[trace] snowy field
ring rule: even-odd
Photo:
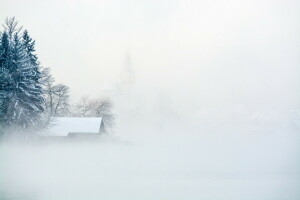
[[[1,199],[44,200],[80,200],[87,199],[91,200],[102,199],[110,200],[125,199],[164,200],[168,199],[227,200],[298,200],[300,196],[300,142],[299,129],[292,124],[286,126],[239,123],[234,126],[229,122],[223,123],[219,122],[209,123],[205,124],[192,124],[188,126],[176,125],[155,126],[143,123],[133,127],[128,124],[119,124],[113,136],[103,138],[100,143],[70,143],[37,145],[1,144],[0,152],[1,160],[0,167],[1,173],[0,186]]]

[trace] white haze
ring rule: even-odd
[[[0,143],[0,199],[60,200],[107,199],[199,199],[236,200],[240,199],[273,200],[298,200],[300,181],[300,140],[299,56],[300,48],[299,1],[294,0],[212,1],[189,1],[185,0],[171,1],[86,1],[74,0],[40,1],[0,0],[0,18],[3,22],[6,16],[16,16],[36,41],[37,52],[43,65],[51,68],[56,79],[70,87],[74,101],[84,95],[99,97],[105,89],[113,89],[123,68],[126,52],[130,52],[136,79],[131,92],[126,96],[114,95],[116,126],[113,134],[99,142],[88,143],[30,144]]]
[[[157,128],[141,122],[136,126],[132,126],[133,120],[130,124],[122,125],[116,132],[114,137],[103,138],[103,142],[77,143],[43,144],[39,145],[1,144],[1,187],[0,191],[3,199],[28,199],[47,200],[57,199],[62,200],[85,199],[207,199],[259,199],[264,200],[283,199],[298,200],[299,196],[300,177],[299,168],[299,131],[292,128],[274,128],[270,126],[260,126],[233,124],[224,124],[217,122],[212,126],[203,124],[196,129],[196,125],[189,128],[181,125],[167,126]]]

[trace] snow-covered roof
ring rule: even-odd
[[[43,135],[50,136],[67,136],[70,132],[91,133],[99,133],[100,126],[101,124],[102,118],[92,117],[52,117],[50,123],[49,127],[43,134]]]

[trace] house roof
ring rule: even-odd
[[[100,126],[101,124],[102,118],[92,117],[85,117],[87,118],[81,117],[54,117],[52,118],[51,118],[49,127],[43,134],[43,135],[50,136],[67,136],[70,132],[91,133],[99,133]]]

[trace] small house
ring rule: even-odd
[[[55,117],[51,118],[50,123],[48,128],[43,134],[43,136],[51,137],[51,136],[55,137],[78,138],[86,138],[97,137],[104,133],[105,133],[105,129],[104,124],[102,118],[98,117]]]

